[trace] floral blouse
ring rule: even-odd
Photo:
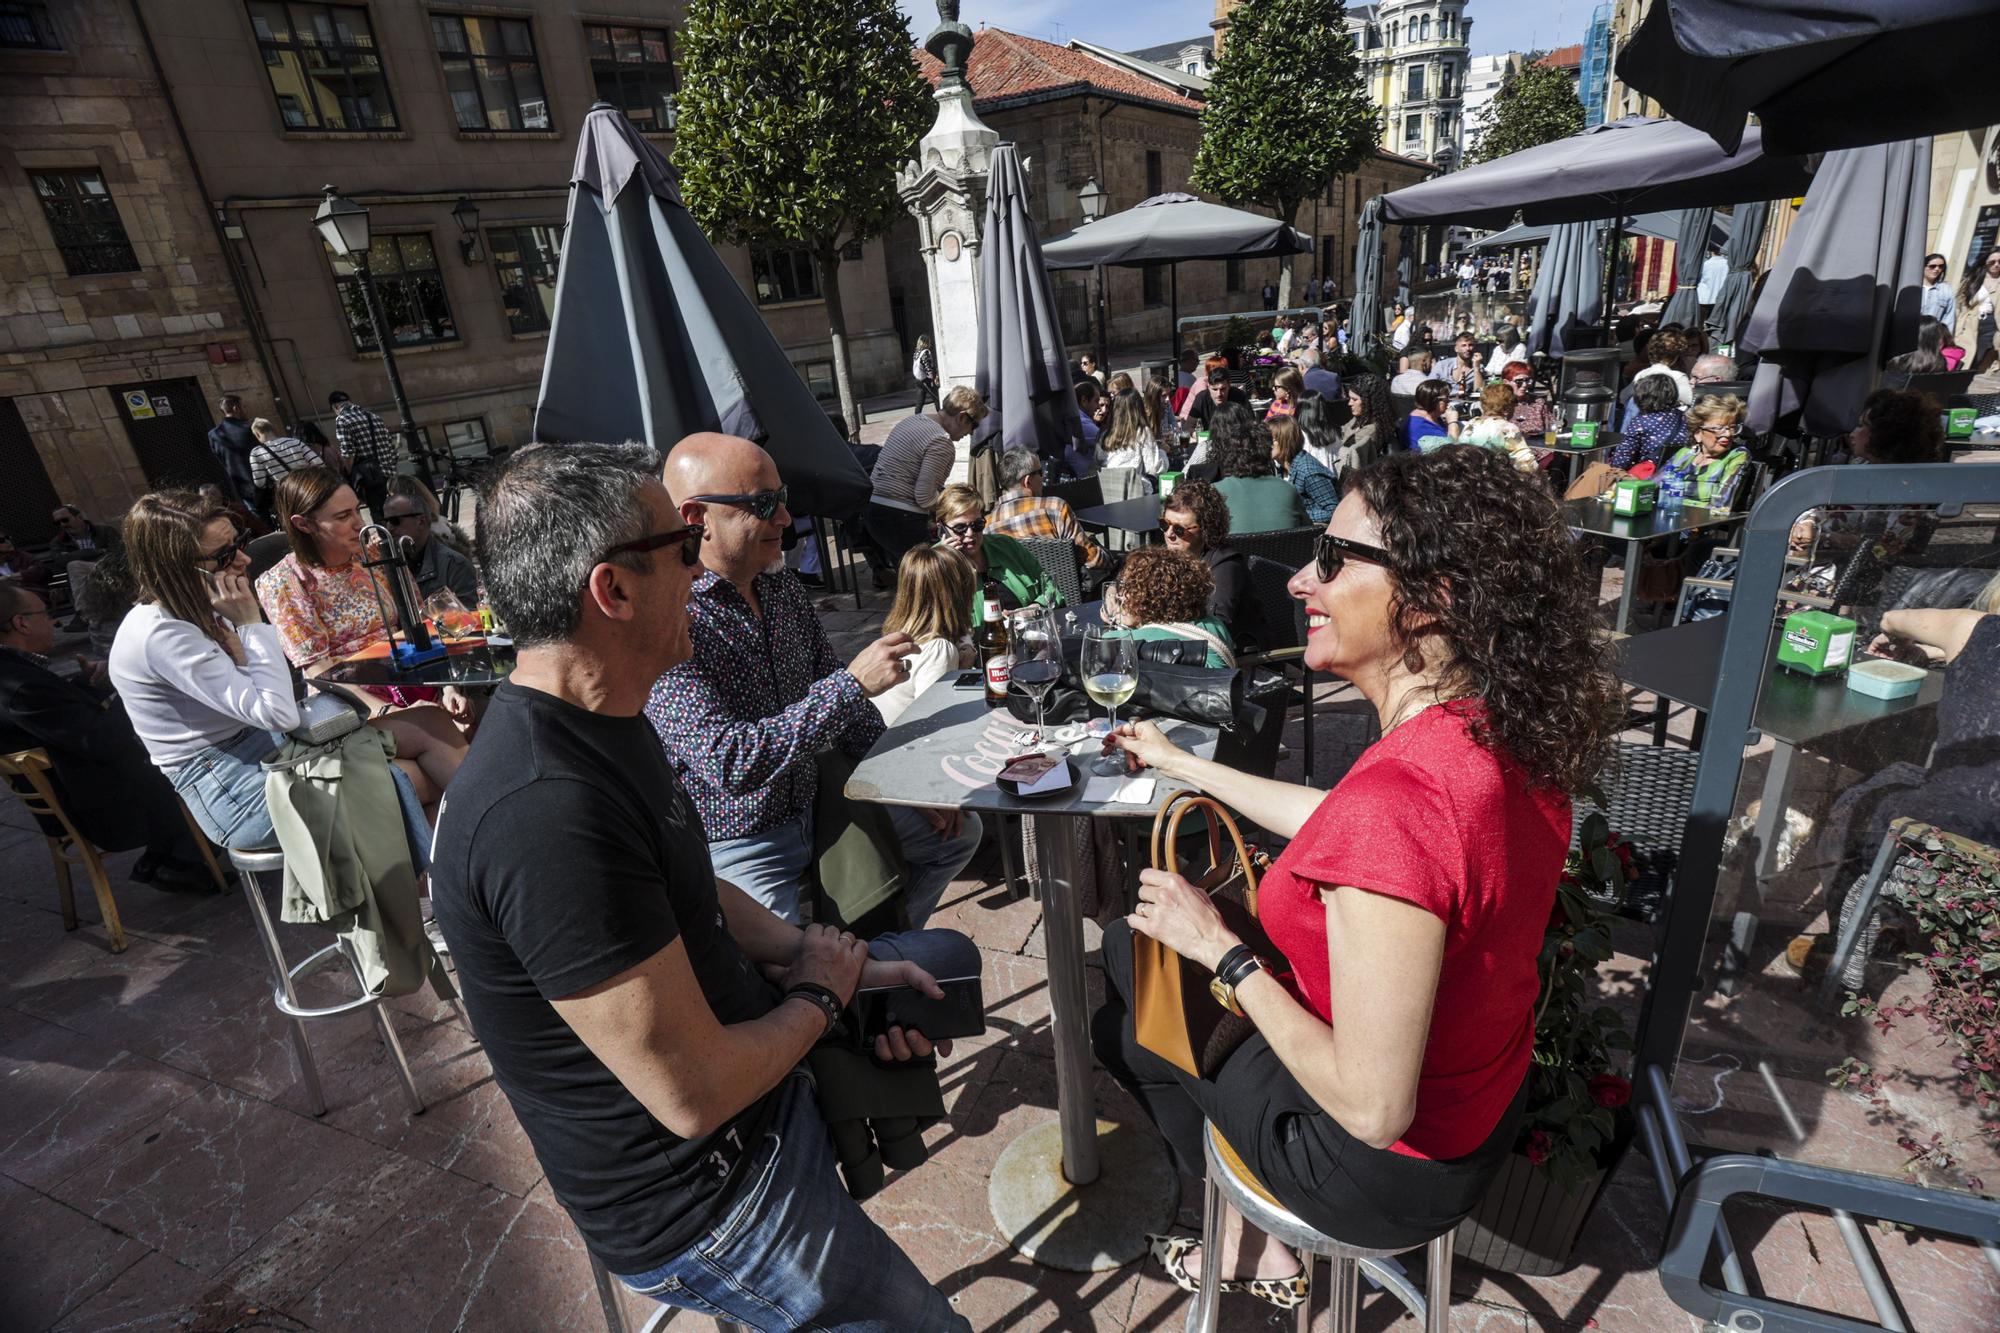
[[[270,621],[278,630],[285,655],[292,664],[302,669],[329,658],[346,656],[388,637],[372,580],[358,558],[338,569],[300,565],[295,553],[289,553],[257,580],[257,594]]]

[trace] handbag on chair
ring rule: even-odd
[[[1140,1045],[1190,1074],[1209,1079],[1255,1030],[1249,1018],[1230,1012],[1210,993],[1208,971],[1158,942],[1135,931],[1132,1004],[1135,1032]],[[1278,952],[1257,920],[1258,878],[1271,864],[1265,853],[1248,849],[1235,822],[1220,802],[1183,790],[1159,809],[1153,826],[1151,858],[1154,868],[1179,874],[1177,844],[1181,823],[1188,814],[1199,811],[1207,823],[1211,868],[1199,880],[1190,880],[1209,896],[1231,931],[1261,957],[1276,960]]]

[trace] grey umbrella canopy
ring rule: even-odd
[[[1624,221],[1624,234],[1679,241],[1689,210],[1670,210],[1629,216]],[[1467,246],[1474,251],[1545,244],[1555,232],[1555,226],[1533,226],[1523,223],[1478,239]],[[1731,232],[1731,218],[1706,209],[1693,211],[1710,213],[1708,239],[1715,244],[1723,244]]]
[[[1767,201],[1738,204],[1735,210],[1731,234],[1724,246],[1724,257],[1729,266],[1728,275],[1707,320],[1707,328],[1713,344],[1734,343],[1743,322],[1748,316],[1752,291],[1755,257],[1761,244],[1770,206]]]
[[[555,305],[534,425],[538,441],[644,441],[663,452],[696,431],[719,431],[755,440],[773,455],[797,513],[833,516],[858,508],[869,495],[869,480],[761,317],[683,205],[668,161],[616,108],[599,101],[585,118],[575,162]]]
[[[1686,327],[1693,327],[1701,319],[1698,285],[1701,268],[1705,260],[1714,215],[1712,209],[1689,209],[1684,212],[1681,232],[1675,239],[1675,268],[1676,288],[1661,311],[1661,324],[1678,323]]]
[[[1375,196],[1365,202],[1358,222],[1355,261],[1355,294],[1350,313],[1349,339],[1351,347],[1359,354],[1363,354],[1383,336],[1381,291],[1383,280],[1383,236],[1381,218],[1381,196]]]
[[[1754,127],[1734,153],[1724,152],[1708,135],[1676,121],[1629,117],[1383,195],[1385,222],[1453,221],[1467,226],[1506,227],[1518,211],[1527,223],[1536,225],[1603,219],[1625,214],[1798,196],[1810,185],[1811,173],[1804,158],[1766,155]]]
[[[2000,122],[2000,83],[1993,71],[1994,0],[1656,0],[1616,62],[1619,78],[1659,101],[1668,113],[1731,148],[1746,136],[1746,116],[1758,115],[1764,144],[1773,152],[1804,153],[1898,141]]]
[[[1929,200],[1931,141],[1924,139],[1829,153],[1788,235],[1740,341],[1761,356],[1752,387],[1748,424],[1761,432],[1797,411],[1802,434],[1824,437],[1844,433],[1854,425],[1861,402],[1874,387],[1887,356],[1914,347]]]
[[[1082,446],[1081,427],[1056,303],[1034,221],[1029,213],[1026,185],[1014,144],[1001,142],[991,152],[981,259],[982,302],[975,384],[991,410],[975,430],[973,448],[1023,448],[1053,458],[1072,445]]]
[[[1576,327],[1598,325],[1603,317],[1602,292],[1598,281],[1602,265],[1604,224],[1586,220],[1557,227],[1542,258],[1528,302],[1526,336],[1531,351],[1563,355]]]
[[[1311,239],[1297,229],[1269,217],[1204,201],[1184,193],[1165,193],[1145,200],[1129,209],[1107,216],[1042,245],[1043,258],[1050,268],[1079,268],[1100,265],[1126,266],[1195,259],[1257,258],[1311,252]]]

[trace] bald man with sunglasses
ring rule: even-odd
[[[792,925],[801,922],[801,892],[813,860],[813,814],[820,756],[836,751],[858,761],[886,727],[872,700],[905,679],[916,645],[906,634],[885,634],[844,666],[838,661],[805,588],[783,565],[782,535],[792,521],[786,489],[769,454],[747,439],[703,432],[680,441],[665,461],[664,480],[685,522],[704,525],[700,572],[691,588],[688,615],[692,654],[660,676],[645,710],[703,821],[717,873]],[[975,814],[890,808],[905,864],[903,910],[911,928],[920,928],[977,847],[982,829]]]

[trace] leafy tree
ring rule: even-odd
[[[1557,68],[1530,63],[1509,76],[1483,112],[1478,161],[1488,161],[1579,133],[1584,129],[1585,112],[1570,77]]]
[[[1354,170],[1380,143],[1379,114],[1362,83],[1354,42],[1346,31],[1344,0],[1242,0],[1230,13],[1230,24],[1201,115],[1203,137],[1192,169],[1192,184],[1231,202],[1257,204],[1290,223],[1302,203],[1323,191],[1337,175]],[[1281,259],[1279,305],[1290,303],[1293,257]]]
[[[826,310],[839,398],[846,420],[857,423],[839,278],[842,249],[881,234],[901,213],[894,178],[929,123],[929,90],[912,58],[912,38],[893,0],[690,0],[678,42],[682,74],[672,158],[690,211],[712,240],[753,247],[802,247],[812,256]]]

